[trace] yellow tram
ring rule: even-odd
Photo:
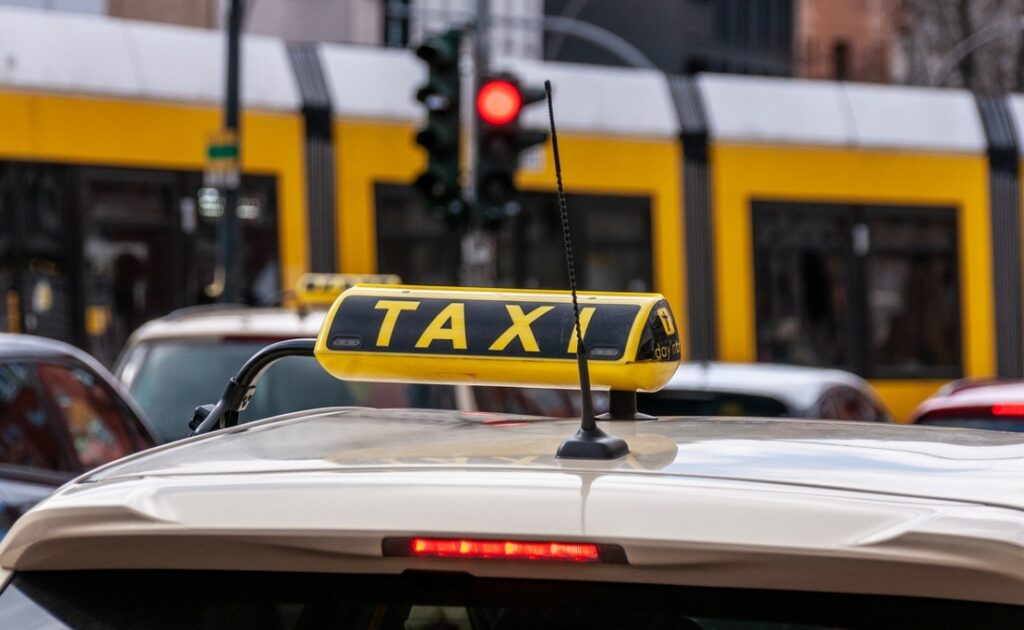
[[[656,291],[665,295],[679,320],[683,360],[785,362],[849,368],[870,380],[900,419],[943,382],[962,377],[1024,377],[1021,319],[1020,129],[1024,104],[1018,97],[983,98],[959,91],[711,75],[680,79],[652,71],[500,59],[497,64],[531,84],[550,79],[555,86],[566,189],[581,261],[582,288],[599,291]],[[211,31],[3,8],[0,12],[0,48],[15,70],[0,76],[0,115],[7,124],[0,138],[0,276],[0,327],[66,338],[109,361],[131,327],[174,308],[209,300],[219,199],[201,184],[206,147],[220,126],[222,39]],[[413,96],[426,71],[410,51],[342,45],[298,45],[252,36],[244,43],[242,153],[248,298],[266,302],[306,271],[397,274],[410,283],[455,283],[458,243],[446,226],[423,212],[411,185],[425,158],[413,139],[422,114]],[[530,154],[520,169],[521,210],[498,233],[498,284],[540,289],[564,286],[550,146]],[[546,114],[540,106],[524,111],[525,122],[543,128]]]

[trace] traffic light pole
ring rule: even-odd
[[[461,239],[459,281],[462,286],[495,286],[497,282],[497,238],[494,232],[486,229],[476,221],[471,220]],[[466,93],[475,95],[482,84],[483,77],[487,74],[489,54],[490,0],[477,0],[472,54],[473,68],[471,89]],[[476,180],[480,157],[478,153],[478,140],[481,130],[477,119],[475,99],[471,99],[465,111],[468,115],[467,126],[469,135],[464,166],[465,198],[471,208],[470,217],[480,217],[477,208],[479,201]]]
[[[241,243],[237,213],[240,178],[229,177],[224,186],[224,205],[221,221],[219,237],[219,248],[224,285],[219,301],[227,303],[238,303],[241,299],[241,286],[239,264],[241,257]],[[227,24],[227,56],[224,113],[224,129],[227,135],[233,136],[238,147],[238,160],[241,156],[240,119],[240,34],[244,10],[244,0],[231,0],[229,8]]]

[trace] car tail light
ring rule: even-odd
[[[625,552],[619,547],[612,545],[600,545],[591,543],[543,541],[413,537],[409,538],[389,538],[384,540],[383,550],[386,557],[444,558],[499,560],[552,561],[578,563],[603,563],[626,564]]]
[[[1005,403],[1003,404],[996,404],[991,407],[991,413],[995,416],[1024,416],[1024,403]]]

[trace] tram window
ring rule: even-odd
[[[630,291],[652,291],[651,224],[650,198],[645,197],[572,194],[566,197],[577,260],[577,271],[581,288],[589,290]],[[499,273],[503,284],[533,288],[563,288],[568,285],[565,265],[550,262],[563,259],[561,224],[557,196],[549,193],[521,193],[521,213],[505,222],[499,235]]]
[[[650,198],[644,197],[572,194],[567,198],[574,241],[580,287],[590,290],[652,291],[651,222]],[[378,272],[397,274],[410,283],[444,284],[458,281],[459,243],[444,223],[426,212],[412,187],[380,184],[375,187],[378,240]],[[567,284],[565,264],[551,264],[564,258],[557,198],[554,194],[523,192],[520,212],[503,223],[497,235],[497,285],[530,288],[564,288]]]
[[[835,212],[810,212],[800,209],[789,212],[763,212],[755,214],[755,275],[757,311],[758,358],[763,361],[775,361],[808,365],[852,367],[846,331],[851,280],[845,234],[849,234],[849,220]]]
[[[753,211],[758,360],[845,368],[873,378],[954,378],[961,374],[959,287],[957,271],[956,217],[952,208],[934,208],[794,203],[754,202]]]
[[[13,330],[70,341],[74,338],[71,294],[73,284],[68,278],[69,269],[75,264],[72,244],[76,242],[72,237],[67,219],[70,203],[67,181],[68,167],[52,165],[9,163],[0,163],[0,228],[0,263],[10,275],[0,280],[5,289],[3,302],[5,323],[0,330]]]
[[[399,185],[378,184],[375,189],[375,198],[377,213],[378,272],[398,274],[404,281],[411,283],[443,285],[456,283],[459,251],[459,244],[443,221],[430,215],[423,207],[419,197],[413,188]]]
[[[243,285],[241,299],[247,303],[260,305],[275,304],[281,300],[276,183],[273,177],[245,175],[243,179],[236,209],[241,241],[245,244],[240,265]],[[194,236],[183,241],[195,250],[183,260],[189,271],[182,303],[189,304],[210,302],[216,298],[207,291],[215,281],[218,253],[218,228],[223,211],[224,200],[217,190],[203,187],[199,175],[188,175],[186,187],[189,195],[171,211],[175,214],[195,216],[195,225],[182,231],[189,233],[194,230]]]

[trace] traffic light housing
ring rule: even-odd
[[[477,92],[475,106],[477,121],[477,158],[475,184],[480,218],[485,226],[496,227],[505,219],[518,213],[519,209],[518,193],[515,187],[515,175],[519,165],[520,154],[526,149],[545,141],[548,134],[544,131],[524,129],[520,125],[520,115],[524,106],[545,99],[544,88],[522,86],[517,78],[510,75],[484,76]]]
[[[461,32],[454,29],[429,39],[416,49],[416,55],[428,64],[428,82],[417,90],[416,99],[424,105],[427,113],[425,126],[419,130],[416,136],[416,142],[425,148],[428,156],[426,169],[415,179],[415,187],[419,191],[428,210],[437,216],[452,221],[457,221],[464,214],[459,177],[459,144],[460,80],[458,64],[461,39]]]

